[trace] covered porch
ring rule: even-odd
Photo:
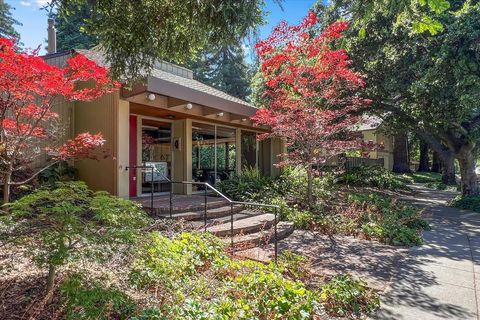
[[[264,176],[276,175],[281,172],[275,165],[278,161],[278,155],[284,152],[282,140],[258,140],[258,134],[264,133],[268,129],[254,127],[250,119],[256,112],[256,108],[246,102],[194,80],[189,70],[174,66],[178,69],[168,72],[157,70],[149,77],[146,85],[134,87],[130,90],[122,90],[119,102],[119,158],[129,164],[118,172],[118,195],[131,198],[149,196],[152,191],[156,196],[169,193],[171,187],[173,193],[189,195],[203,192],[203,185],[170,185],[169,180],[179,181],[204,182],[213,186],[238,174],[245,168],[257,168]]]

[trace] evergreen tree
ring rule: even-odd
[[[97,39],[93,36],[88,34],[83,31],[86,25],[86,21],[91,15],[90,11],[92,7],[87,4],[82,2],[78,3],[72,3],[66,2],[61,4],[61,10],[58,10],[59,13],[53,15],[56,24],[57,34],[57,51],[64,51],[74,49],[88,49],[98,44]],[[69,8],[64,8],[66,6]]]
[[[193,70],[196,79],[241,99],[246,99],[250,94],[250,84],[249,69],[245,59],[245,52],[240,44],[230,45],[211,46],[200,53],[197,58],[188,63],[187,67]]]
[[[21,26],[22,24],[13,18],[12,15],[11,10],[15,10],[3,0],[0,0],[0,37],[3,37],[19,39],[21,35],[15,30],[14,26],[16,25]]]

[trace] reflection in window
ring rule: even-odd
[[[142,193],[150,193],[153,185],[153,192],[166,192],[170,190],[170,184],[165,181],[170,178],[171,172],[171,124],[147,119],[142,119],[142,141],[141,145],[142,159],[142,165],[150,167],[154,167],[153,178],[151,169],[144,169],[142,172]]]
[[[206,182],[212,185],[220,181],[228,179],[234,174],[236,166],[236,130],[232,128],[228,128],[200,123],[192,123],[192,175],[193,181],[202,182]],[[202,186],[198,186],[193,190],[201,190]]]
[[[258,145],[255,132],[245,131],[241,130],[241,165],[242,169],[245,168],[257,168],[257,161],[258,155],[257,153],[258,149]]]

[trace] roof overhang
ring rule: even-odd
[[[232,113],[250,118],[256,113],[257,109],[254,107],[238,103],[212,95],[175,83],[162,79],[151,76],[149,76],[147,80],[147,85],[146,87],[147,91],[183,100],[217,109],[221,111]]]

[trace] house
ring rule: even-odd
[[[248,103],[195,80],[191,70],[166,62],[158,62],[144,83],[129,90],[125,88],[90,102],[60,102],[55,108],[65,122],[68,138],[82,132],[102,133],[106,141],[103,151],[107,156],[98,160],[77,160],[74,164],[78,171],[79,179],[83,180],[94,190],[104,190],[121,197],[136,197],[153,192],[157,194],[170,191],[171,185],[167,180],[216,183],[229,178],[246,167],[255,167],[264,175],[278,175],[280,170],[274,165],[278,160],[277,155],[284,152],[284,145],[280,139],[257,141],[257,134],[266,130],[254,127],[250,119],[257,109]],[[63,65],[68,57],[80,53],[101,65],[106,66],[101,50],[96,49],[46,54],[43,58],[50,64]],[[172,192],[180,194],[190,194],[202,191],[202,185],[188,185],[174,184]],[[144,167],[155,167],[154,172]]]
[[[365,142],[371,142],[381,147],[373,151],[368,152],[367,158],[375,160],[382,160],[384,168],[391,171],[393,168],[393,136],[388,134],[386,129],[385,129],[381,119],[376,117],[370,116],[366,116],[359,126],[357,126],[356,131],[361,132]]]

